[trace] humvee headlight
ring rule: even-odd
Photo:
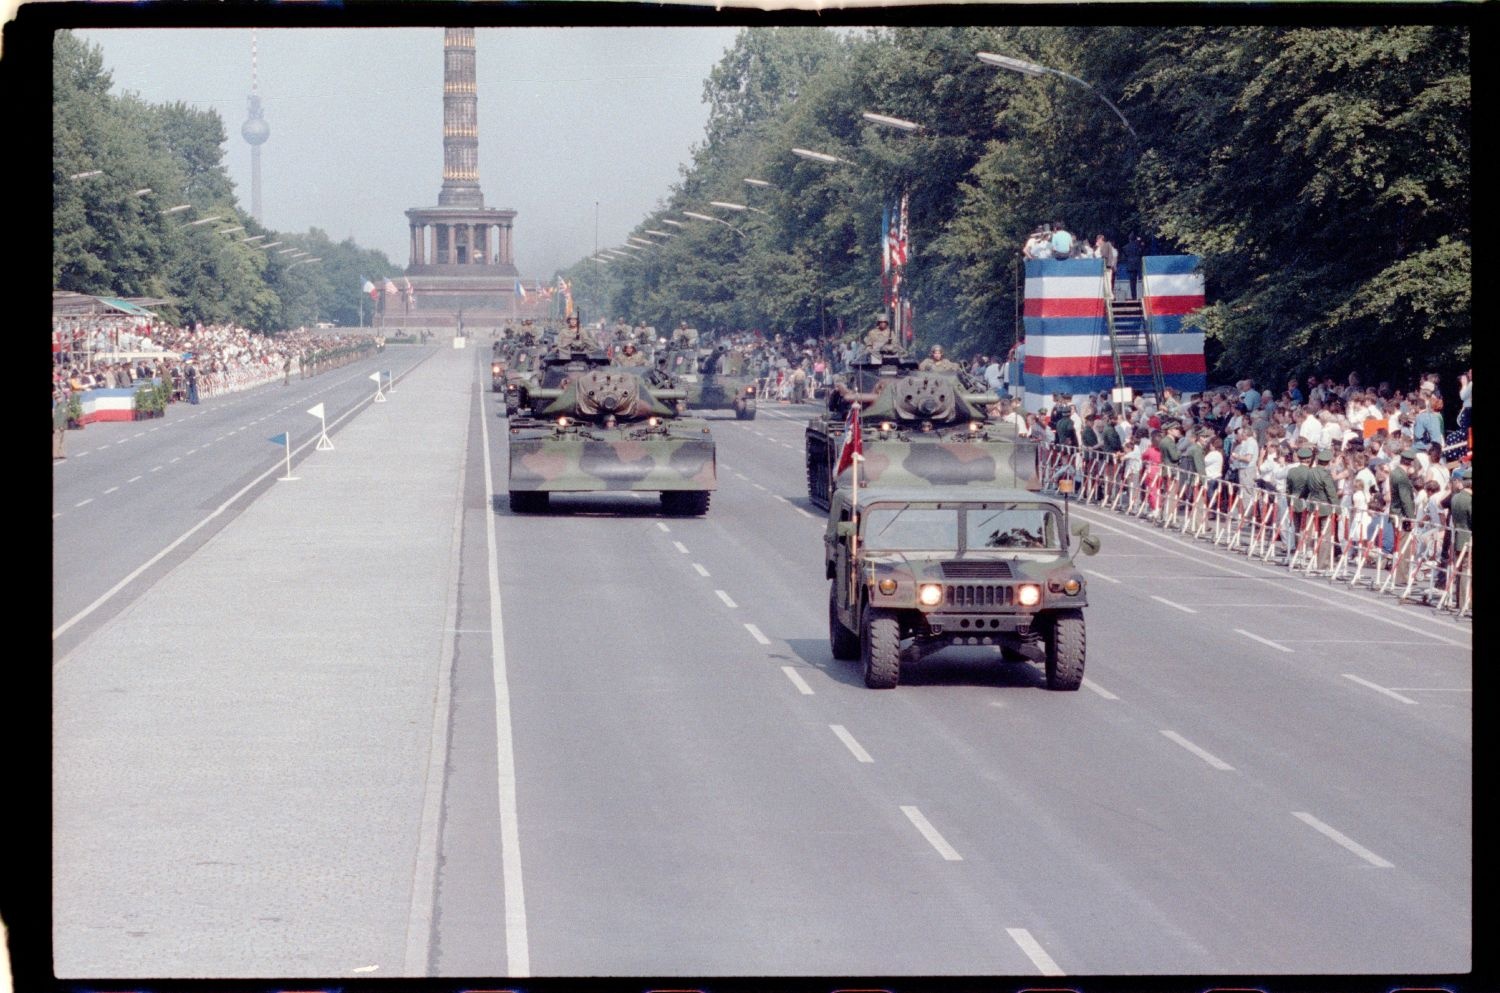
[[[1066,594],[1072,596],[1077,595],[1081,589],[1081,582],[1075,578],[1071,578],[1063,584],[1063,589]]]
[[[877,585],[877,589],[884,595],[892,595],[896,590],[897,584],[894,579],[886,578],[880,580]]]
[[[880,432],[890,432],[894,430],[895,426],[893,422],[885,421],[880,423],[879,428]]]
[[[567,427],[571,425],[571,420],[565,416],[559,416],[557,423],[559,427]]]
[[[924,584],[919,588],[918,597],[920,603],[925,606],[934,606],[938,604],[942,601],[943,595],[942,587],[937,584]]]
[[[982,427],[981,423],[977,421],[971,421],[969,425],[969,432],[978,434],[981,431]]]
[[[648,427],[654,428],[658,426],[660,422],[657,417],[650,417],[647,422]]]
[[[1023,606],[1036,606],[1041,600],[1042,592],[1039,586],[1030,584],[1026,584],[1019,587],[1017,591],[1017,602]]]

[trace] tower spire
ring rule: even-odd
[[[258,223],[262,219],[261,192],[260,146],[269,138],[269,127],[263,118],[258,88],[258,58],[256,34],[252,29],[251,41],[252,45],[251,58],[252,81],[247,121],[242,125],[241,135],[251,147],[252,172],[251,185],[251,215]]]

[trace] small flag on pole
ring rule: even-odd
[[[288,434],[284,432],[268,439],[268,442],[279,445],[286,445],[288,442]]]
[[[325,409],[324,404],[321,402],[306,411],[306,413],[312,416],[323,418],[325,417]]]
[[[837,476],[850,466],[857,457],[862,457],[862,433],[860,421],[860,407],[857,403],[851,405],[845,426],[845,437],[839,453],[834,475]]]
[[[286,454],[286,472],[284,476],[279,478],[279,481],[293,481],[299,478],[291,475],[290,455],[290,447],[289,434],[284,432],[268,439],[271,443],[285,446]]]
[[[405,290],[409,301],[415,301],[415,291],[410,282],[409,278],[404,278],[405,286]]]
[[[378,298],[378,290],[370,280],[360,277],[362,281],[362,291],[370,296],[373,300]]]
[[[387,278],[384,281],[384,292],[391,296],[396,296],[399,292],[398,288],[391,279]]]
[[[382,373],[378,371],[371,374],[368,378],[376,383],[377,390],[371,402],[381,403],[386,402],[385,396],[382,390]]]
[[[332,451],[334,447],[327,435],[325,409],[324,404],[321,402],[309,409],[305,413],[319,418],[321,422],[320,436],[316,445],[316,451]]]

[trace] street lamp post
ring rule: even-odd
[[[1053,68],[1011,57],[985,52],[980,52],[975,54],[980,61],[1024,75],[1033,77],[1050,74],[1061,77],[1084,87],[1105,103],[1117,116],[1135,141],[1139,143],[1139,136],[1117,106],[1083,79]]]

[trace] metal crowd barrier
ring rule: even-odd
[[[1073,476],[1078,500],[1127,515],[1260,561],[1286,567],[1289,571],[1390,595],[1403,602],[1421,599],[1441,610],[1472,617],[1473,542],[1470,531],[1425,520],[1406,520],[1385,511],[1354,512],[1346,495],[1338,505],[1307,501],[1307,509],[1297,512],[1289,495],[1257,486],[1247,487],[1227,478],[1209,479],[1168,464],[1131,472],[1122,454],[1055,444],[1042,446],[1042,475],[1051,489],[1062,476]]]

